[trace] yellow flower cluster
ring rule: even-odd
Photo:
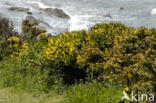
[[[23,48],[21,49],[26,49],[28,47],[29,43],[23,43],[21,47]]]
[[[148,29],[144,28],[138,28],[140,29],[135,29],[133,33],[133,34],[141,37],[148,36],[152,35],[152,31]]]
[[[74,55],[77,54],[79,50],[78,51],[78,47],[81,43],[81,39],[80,39],[82,35],[77,32],[73,32],[71,33],[66,33],[62,34],[57,37],[54,37],[50,39],[46,49],[44,51],[45,57],[49,60],[54,62],[55,61],[59,60],[59,62],[62,62],[66,64],[72,60],[72,57],[76,56]]]
[[[36,36],[37,36],[42,33],[45,33],[46,31],[41,29],[37,27],[35,27],[39,24],[37,23],[31,23],[30,21],[26,20],[25,19],[22,23],[22,29],[23,33],[27,33],[29,35],[29,39],[30,37],[31,39]]]
[[[18,52],[19,56],[21,56],[27,52],[26,49],[27,48],[29,44],[27,43],[23,43],[20,49],[19,50],[19,54]]]
[[[116,24],[112,23],[108,24],[99,24],[92,27],[88,33],[77,32],[65,33],[61,34],[58,36],[50,38],[46,47],[44,50],[44,55],[50,62],[55,64],[57,63],[64,66],[64,64],[70,66],[70,67],[75,64],[76,68],[80,68],[86,71],[93,71],[97,74],[97,78],[107,80],[112,78],[120,83],[125,84],[129,87],[124,89],[128,92],[128,89],[133,89],[140,88],[144,83],[144,87],[148,83],[149,86],[151,86],[155,83],[149,81],[154,80],[154,76],[151,71],[155,72],[156,65],[155,67],[156,62],[155,55],[156,51],[155,50],[155,40],[156,42],[154,31],[144,28],[140,28],[136,29],[131,27],[125,27],[124,25],[115,23]],[[141,80],[142,84],[138,84]]]
[[[77,63],[81,68],[94,71],[100,71],[101,67],[100,69],[100,66],[103,66],[104,58],[104,53],[97,48],[83,48],[83,50],[79,53],[81,54],[77,56]],[[84,68],[85,67],[87,68]]]
[[[61,68],[66,69],[64,68],[79,69],[78,71],[88,72],[93,71],[98,80],[104,80],[106,81],[111,79],[117,81],[122,84],[126,84],[127,88],[125,88],[125,92],[133,89],[135,90],[147,85],[151,86],[153,85],[154,75],[153,75],[156,71],[155,47],[156,43],[155,37],[153,34],[154,31],[144,28],[137,28],[137,29],[130,27],[125,27],[124,25],[116,23],[104,24],[98,24],[90,28],[89,32],[82,31],[76,32],[77,31],[72,32],[68,32],[61,34],[57,36],[50,37],[42,31],[32,25],[26,23],[23,27],[23,31],[28,34],[31,38],[36,37],[38,41],[31,44],[31,41],[28,45],[28,43],[19,44],[22,43],[18,37],[12,37],[8,39],[9,46],[14,49],[17,48],[18,52],[17,51],[19,57],[26,57],[26,61],[30,67],[35,67],[45,65],[47,62],[46,66],[49,66],[49,63],[56,67],[56,69]],[[14,55],[11,55],[11,59],[15,57]]]
[[[88,41],[87,45],[90,46],[99,48],[100,50],[108,52],[108,51],[106,51],[110,48],[114,45],[114,39],[115,37],[120,35],[124,35],[125,31],[128,32],[129,32],[129,28],[127,31],[126,28],[124,25],[111,23],[109,24],[98,24],[92,27],[86,40],[88,40]],[[107,50],[105,49],[107,48]]]
[[[42,33],[38,35],[38,41],[44,40],[48,38],[48,35],[44,33]]]
[[[20,41],[21,40],[17,37],[12,37],[7,40],[11,43],[19,43]]]
[[[123,91],[128,92],[129,90],[129,88],[127,87],[123,89],[125,90]]]
[[[8,39],[9,46],[11,49],[15,49],[19,48],[21,40],[20,42],[20,39],[17,37],[12,37]]]

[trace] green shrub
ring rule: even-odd
[[[111,56],[107,61],[104,67],[104,75],[106,76],[110,76],[110,78],[113,78],[121,84],[126,84],[129,88],[129,89],[137,92],[138,91],[145,93],[145,92],[154,93],[156,86],[155,88],[156,83],[155,85],[156,77],[155,79],[156,69],[156,64],[155,66],[156,60],[156,48],[155,50],[156,44],[156,39],[153,35],[145,36],[144,37],[140,34],[136,36],[132,35],[128,35],[116,37],[116,40],[117,42],[110,53]]]
[[[84,78],[86,73],[85,72],[84,70],[77,69],[77,63],[76,65],[77,57],[81,49],[85,43],[85,38],[87,33],[85,31],[81,31],[79,32],[75,32],[60,34],[59,36],[50,38],[47,45],[44,50],[44,56],[49,62],[49,63],[54,65],[55,66],[54,68],[58,70],[61,70],[65,83],[69,84],[74,83],[76,79]]]
[[[58,37],[54,37],[50,38],[46,48],[45,48],[44,52],[44,56],[50,61],[55,63],[56,64],[62,65],[65,66],[72,65],[76,64],[76,58],[78,54],[84,43],[85,35],[86,37],[86,32],[82,32],[84,31],[80,32],[76,32],[60,34]]]
[[[32,41],[30,42],[35,41],[36,41],[35,38],[37,36],[42,33],[45,33],[47,31],[45,30],[39,29],[39,28],[35,26],[39,25],[36,23],[32,23],[28,20],[23,20],[22,25],[22,30],[23,34],[21,36],[22,40],[25,41]]]
[[[60,90],[58,89],[63,88],[61,79],[58,74],[53,74],[58,72],[54,71],[56,72],[52,72],[56,69],[50,68],[44,68],[42,71],[40,68],[36,67],[29,66],[25,61],[15,58],[17,59],[3,60],[0,64],[0,85],[2,85],[4,87],[14,87],[27,89],[32,90],[38,90],[48,92],[52,89],[56,90],[54,89]],[[24,62],[26,63],[23,63]],[[30,62],[29,63],[30,65]]]
[[[19,34],[14,30],[12,22],[5,18],[0,18],[0,38],[4,39],[5,40],[6,40],[11,37],[13,36],[17,36]]]
[[[63,83],[69,84],[73,83],[77,80],[83,79],[85,82],[85,78],[91,74],[88,73],[92,72],[94,78],[101,82],[109,83],[109,81],[113,81],[114,85],[109,88],[105,88],[100,84],[98,82],[82,84],[81,83],[75,86],[76,89],[71,89],[70,88],[71,92],[67,91],[67,96],[70,102],[79,103],[83,103],[91,102],[96,103],[105,101],[103,93],[107,95],[113,95],[112,102],[118,102],[113,98],[115,97],[111,91],[111,90],[116,93],[115,87],[114,86],[123,84],[130,90],[136,91],[147,92],[151,92],[155,91],[155,77],[156,69],[155,71],[156,57],[156,30],[154,29],[139,28],[137,29],[130,27],[126,27],[123,25],[118,23],[102,24],[98,24],[90,28],[90,32],[82,31],[74,31],[70,33],[68,32],[49,38],[45,31],[35,27],[38,24],[32,24],[28,21],[24,20],[22,28],[23,32],[21,38],[17,36],[11,35],[5,37],[3,32],[0,36],[0,81],[3,86],[13,86],[22,88],[26,87],[31,88],[36,88],[41,90],[48,91],[55,88],[60,89]],[[110,90],[110,94],[106,91],[106,89]],[[87,93],[83,93],[85,88]],[[91,99],[92,95],[95,101]],[[75,91],[75,95],[71,94]]]
[[[45,43],[47,43],[44,41],[38,41],[38,42],[34,44],[30,43],[23,43],[23,44],[18,50],[16,53],[12,53],[10,58],[7,58],[7,59],[0,62],[0,71],[1,85],[8,87],[8,86],[12,86],[22,88],[31,89],[35,89],[43,91],[49,92],[50,89],[59,89],[64,87],[62,86],[61,88],[62,82],[62,80],[59,71],[54,68],[49,64],[46,61],[42,55],[43,48]],[[9,39],[10,42],[13,39]],[[15,41],[14,43],[16,43]],[[12,45],[12,42],[11,43]]]
[[[77,57],[77,63],[79,67],[80,68],[86,70],[88,73],[88,71],[92,71],[97,73],[101,73],[101,69],[102,70],[104,69],[99,67],[101,66],[99,65],[103,66],[103,62],[105,61],[104,53],[100,50],[98,49],[100,48],[86,48],[86,49],[84,48]]]
[[[96,47],[103,51],[105,51],[105,49],[107,53],[107,50],[107,49],[112,48],[114,44],[114,38],[119,35],[124,35],[123,31],[124,31],[128,28],[123,25],[118,23],[112,23],[108,24],[104,23],[105,24],[99,24],[95,25],[89,29],[92,31],[90,31],[88,36],[86,40],[87,40],[87,42],[86,46]]]
[[[9,44],[8,43],[8,39],[12,37],[13,36],[18,36],[18,34],[14,29],[12,23],[12,22],[7,19],[3,18],[0,18],[0,61],[4,59],[6,57],[10,55]]]

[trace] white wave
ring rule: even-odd
[[[90,16],[84,16],[86,15],[82,16],[71,16],[71,19],[69,21],[70,25],[69,29],[70,33],[72,31],[84,30],[88,30],[89,23],[87,19],[88,18],[90,18]]]
[[[153,8],[151,12],[151,16],[152,15],[156,14],[156,8]]]
[[[25,1],[28,3],[33,4],[38,4],[36,5],[40,8],[50,8],[50,7],[41,2],[37,1]]]

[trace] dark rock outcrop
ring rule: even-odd
[[[123,10],[124,8],[125,7],[120,7],[120,10]]]
[[[31,15],[33,13],[29,11],[26,13]]]
[[[113,17],[109,14],[107,14],[102,16],[106,17],[111,18]]]
[[[42,9],[40,7],[41,10],[52,15],[59,17],[59,18],[70,19],[70,16],[66,14],[63,10],[56,8],[52,9],[54,8],[50,8]]]
[[[32,24],[39,24],[40,22],[40,20],[38,20],[32,16],[27,16],[26,19],[27,20]]]
[[[29,14],[26,18],[26,20],[27,20],[32,24],[38,25],[39,27],[37,28],[41,28],[46,26],[52,28],[48,23],[43,21],[39,19],[37,19],[30,15]]]
[[[29,8],[17,7],[11,7],[9,8],[8,9],[8,10],[13,11],[26,12],[30,11],[29,10]]]

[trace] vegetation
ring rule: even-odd
[[[60,103],[107,103],[109,98],[109,103],[114,103],[125,102],[121,101],[122,91],[125,90],[129,94],[132,90],[136,93],[140,92],[143,93],[151,93],[155,94],[156,88],[156,48],[156,30],[154,29],[139,28],[127,27],[123,25],[118,23],[102,24],[98,24],[90,28],[90,32],[82,31],[76,31],[63,33],[57,36],[51,36],[47,34],[45,30],[42,30],[36,27],[37,24],[33,24],[24,19],[22,28],[23,32],[20,35],[12,29],[12,25],[10,25],[8,19],[0,19],[0,80],[0,86],[5,87],[9,87],[26,90],[31,92],[36,91],[43,92],[48,94],[52,92],[64,98]]]
[[[96,81],[91,81],[93,82],[88,82],[84,84],[82,83],[80,83],[70,87],[67,91],[66,93],[67,99],[64,103],[119,103],[121,99],[122,95],[122,93],[118,88],[118,87],[111,86],[107,87],[106,85],[104,86],[103,84],[99,83]]]
[[[15,88],[1,88],[0,91],[0,102],[3,103],[57,103],[64,100],[64,97],[61,95],[57,95],[53,93],[54,94],[39,92],[32,92],[25,90],[23,90]]]

